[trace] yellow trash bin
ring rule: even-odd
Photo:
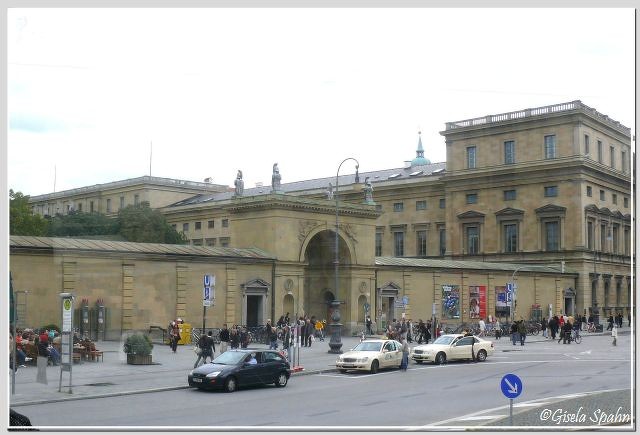
[[[178,345],[191,344],[191,336],[192,328],[191,324],[187,323],[183,323],[179,325],[180,336],[180,340],[178,341]]]

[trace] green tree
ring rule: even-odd
[[[130,205],[119,211],[118,216],[119,232],[127,241],[136,242],[164,243],[175,244],[184,244],[188,242],[183,233],[179,233],[167,223],[166,219],[159,211],[151,209],[148,202],[144,202],[136,206]]]
[[[20,192],[14,192],[11,188],[9,192],[10,202],[10,235],[46,236],[48,223],[44,218],[39,215],[34,215],[29,204],[29,195],[24,195]]]
[[[118,224],[116,220],[99,213],[86,213],[73,211],[66,215],[58,215],[50,219],[48,236],[74,237],[79,236],[114,235],[118,233]]]

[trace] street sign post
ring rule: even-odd
[[[203,278],[203,319],[202,334],[206,333],[205,332],[205,328],[206,308],[211,306],[215,304],[215,275],[211,275],[205,274]]]
[[[510,400],[510,426],[514,425],[513,424],[513,399],[518,397],[522,393],[523,387],[522,381],[517,375],[511,374],[506,374],[501,380],[500,385],[502,393],[506,397]]]

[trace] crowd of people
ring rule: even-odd
[[[33,357],[46,357],[48,361],[54,365],[59,365],[61,361],[60,347],[61,339],[59,331],[52,329],[45,329],[35,330],[28,328],[23,329],[17,329],[15,340],[11,332],[9,335],[10,339],[9,343],[10,351],[10,366],[14,369],[26,367],[26,363],[36,359]],[[14,341],[15,343],[15,354],[14,351]]]
[[[387,326],[385,333],[388,338],[400,341],[403,337],[408,343],[417,342],[417,344],[428,343],[432,337],[432,327],[431,320],[427,320],[426,324],[421,318],[416,325],[411,319],[402,318],[401,320],[394,319]]]

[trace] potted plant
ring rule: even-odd
[[[152,364],[152,357],[151,353],[153,345],[148,335],[140,333],[134,333],[126,338],[123,348],[124,351],[127,355],[127,364]]]

